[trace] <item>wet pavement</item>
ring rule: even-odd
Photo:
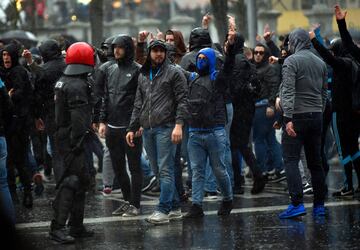
[[[257,195],[250,195],[251,182],[247,179],[244,195],[236,195],[234,201],[234,209],[231,215],[226,217],[217,216],[217,209],[220,203],[220,198],[214,199],[206,198],[204,204],[205,217],[201,219],[184,219],[164,225],[152,225],[146,222],[145,218],[153,212],[158,200],[157,196],[143,195],[142,200],[142,213],[139,217],[127,218],[112,216],[111,212],[119,206],[121,199],[121,194],[114,194],[109,197],[105,197],[100,193],[88,193],[85,211],[85,225],[96,233],[92,238],[77,240],[75,245],[59,245],[49,239],[48,234],[52,213],[50,200],[54,197],[55,184],[49,183],[46,187],[45,193],[40,197],[36,197],[34,201],[34,208],[29,210],[17,205],[17,231],[25,245],[24,249],[275,249],[360,249],[360,201],[352,198],[342,199],[331,198],[331,193],[342,184],[342,173],[339,166],[332,166],[328,181],[330,194],[326,204],[328,211],[326,218],[318,219],[312,217],[312,196],[305,196],[305,204],[307,208],[307,215],[297,220],[280,220],[277,216],[279,212],[287,207],[289,201],[285,182],[277,184],[268,184],[264,193]],[[182,204],[182,212],[185,213],[189,209],[191,202]]]

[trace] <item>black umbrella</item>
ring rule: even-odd
[[[27,48],[35,47],[37,45],[38,41],[35,35],[32,33],[28,31],[20,30],[10,30],[10,31],[3,33],[0,37],[5,43],[8,43],[12,41],[10,40],[17,40],[20,42]]]

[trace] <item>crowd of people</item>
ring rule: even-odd
[[[327,150],[330,127],[335,139],[340,162],[344,168],[345,178],[343,187],[332,195],[338,197],[360,195],[360,187],[354,188],[352,174],[354,168],[360,184],[360,154],[358,142],[360,123],[360,49],[354,42],[346,26],[346,13],[337,5],[334,9],[340,35],[328,44],[321,36],[319,24],[309,32],[299,28],[286,35],[279,48],[273,39],[273,33],[268,28],[254,48],[245,47],[245,39],[236,28],[235,19],[229,15],[229,27],[224,44],[213,43],[208,30],[210,15],[204,16],[202,26],[192,30],[187,47],[181,31],[172,29],[155,35],[142,30],[136,39],[124,33],[106,38],[99,49],[87,43],[61,44],[57,40],[47,39],[38,48],[24,49],[15,40],[1,48],[0,71],[1,106],[0,111],[0,185],[1,211],[11,229],[17,223],[13,203],[20,203],[18,194],[21,190],[22,205],[29,210],[33,205],[33,193],[41,196],[47,181],[55,180],[57,192],[52,205],[54,212],[50,230],[50,238],[61,243],[73,243],[75,238],[92,236],[93,232],[86,229],[83,224],[86,193],[97,189],[95,176],[98,172],[102,174],[102,191],[105,196],[120,188],[123,199],[113,216],[133,217],[141,214],[141,196],[143,192],[159,192],[159,201],[154,212],[145,220],[153,224],[164,224],[174,220],[199,218],[204,216],[202,204],[205,196],[221,196],[222,200],[217,212],[218,216],[229,216],[233,207],[234,194],[243,194],[245,181],[243,160],[249,168],[248,175],[252,180],[251,194],[256,195],[263,191],[267,183],[286,181],[290,197],[290,206],[278,216],[281,220],[306,215],[303,199],[304,194],[314,193],[313,216],[326,216],[324,202],[328,194],[327,177],[329,170]],[[181,203],[190,197],[192,205],[186,214],[181,212]],[[276,136],[278,129],[282,130],[280,143]],[[95,169],[93,154],[98,158],[98,165]],[[188,175],[184,182],[183,171],[186,167]]]

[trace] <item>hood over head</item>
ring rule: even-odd
[[[47,39],[49,40],[45,40],[39,47],[39,49],[40,55],[41,55],[44,62],[45,63],[51,60],[59,58],[62,54],[61,53],[61,49],[59,43],[55,40],[51,39]]]
[[[293,54],[301,50],[308,49],[312,48],[311,47],[311,43],[310,38],[308,32],[303,29],[299,28],[298,28],[294,30],[289,34],[289,42],[290,52]]]
[[[115,46],[119,46],[125,49],[125,58],[121,59],[121,61],[129,63],[133,61],[135,57],[135,49],[133,41],[131,37],[127,35],[119,35],[113,39],[112,44],[112,48],[113,50]],[[118,60],[119,61],[120,63],[120,60]]]
[[[19,64],[19,49],[18,45],[14,43],[11,43],[7,45],[1,50],[1,65],[4,66],[4,64],[2,56],[3,51],[7,51],[10,55],[11,59],[11,69]]]
[[[198,72],[200,73],[209,74],[212,81],[216,79],[217,72],[216,69],[216,55],[214,49],[210,48],[204,48],[199,51],[196,58],[196,62],[198,62],[200,54],[205,55],[208,61],[208,72]]]
[[[343,45],[341,38],[334,38],[330,43],[329,49],[333,52],[335,56],[342,57],[344,57],[348,55],[349,53],[345,47]]]
[[[191,51],[195,49],[200,49],[210,47],[212,46],[212,41],[208,30],[203,28],[198,27],[198,28],[193,29],[190,34],[189,43],[189,50]]]

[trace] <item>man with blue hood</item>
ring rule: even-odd
[[[226,133],[225,129],[226,115],[224,96],[226,77],[231,74],[234,64],[234,55],[232,48],[235,38],[235,32],[230,32],[227,47],[228,56],[226,58],[224,66],[220,72],[216,71],[216,52],[211,48],[205,48],[200,50],[196,57],[196,70],[198,74],[194,75],[192,81],[189,86],[189,110],[190,114],[189,125],[189,137],[188,148],[190,161],[193,174],[192,179],[192,206],[189,212],[184,216],[187,218],[198,218],[204,216],[202,204],[204,193],[206,161],[208,157],[219,187],[223,196],[223,200],[218,211],[219,216],[229,215],[232,209],[232,202],[233,196],[230,178],[226,169],[225,155],[226,143]]]
[[[314,201],[313,212],[314,216],[325,216],[325,210],[324,204],[325,194],[325,176],[321,158],[321,146],[322,114],[325,108],[327,93],[327,68],[325,63],[310,50],[311,44],[308,32],[302,29],[296,29],[289,34],[289,47],[292,55],[286,58],[282,70],[282,80],[280,88],[280,103],[283,110],[283,132],[282,137],[283,155],[291,203],[287,209],[279,215],[280,219],[292,218],[305,215],[306,211],[303,202],[303,191],[301,178],[298,166],[301,149],[304,146],[308,167],[311,173],[311,177],[314,193]]]

